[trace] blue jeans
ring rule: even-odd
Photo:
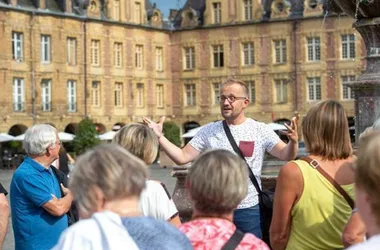
[[[255,206],[243,209],[236,209],[234,212],[233,221],[237,228],[244,233],[251,233],[255,235],[257,237],[261,239],[262,237],[261,224],[260,209],[259,204],[255,205]]]

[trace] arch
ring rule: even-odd
[[[65,127],[64,132],[73,134],[77,134],[76,133],[78,130],[78,124],[76,123],[71,123],[69,124]]]
[[[289,125],[290,123],[291,125],[291,121],[289,119],[283,118],[279,118],[281,119],[277,119],[273,121],[274,123],[285,124],[285,123]]]
[[[190,130],[201,126],[200,125],[198,122],[194,121],[188,121],[190,122],[185,122],[183,125],[183,127],[184,133],[188,132]],[[193,138],[184,138],[184,143],[186,144]]]
[[[101,123],[95,123],[96,131],[100,134],[102,134],[106,132],[106,128],[105,125],[104,125]]]
[[[112,127],[113,132],[114,131],[118,131],[119,130],[126,125],[126,124],[122,122],[117,122],[119,123],[115,123]]]
[[[201,126],[200,125],[198,122],[194,121],[188,121],[190,122],[185,122],[183,125],[184,133],[188,132],[190,130]]]
[[[44,124],[50,125],[55,128],[57,129],[55,125],[52,123],[46,123]]]
[[[25,133],[27,129],[27,126],[26,126],[22,124],[15,124],[17,125],[13,125],[9,130],[8,134],[12,135],[13,136],[17,136]]]

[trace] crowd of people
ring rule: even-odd
[[[377,195],[380,191],[380,131],[380,120],[364,132],[360,139],[356,156],[351,146],[346,112],[338,101],[329,100],[318,103],[309,110],[302,122],[302,133],[309,156],[296,159],[298,147],[298,118],[294,118],[283,133],[288,139],[287,145],[265,124],[246,117],[245,110],[249,106],[248,89],[244,82],[231,79],[223,83],[219,97],[221,111],[224,121],[213,122],[201,129],[189,143],[180,148],[171,143],[162,132],[164,117],[157,123],[144,117],[141,124],[130,124],[120,129],[111,143],[98,145],[77,158],[73,171],[59,168],[71,159],[63,159],[52,166],[60,157],[61,143],[54,127],[44,124],[35,125],[27,130],[23,144],[27,156],[14,173],[10,188],[10,206],[16,249],[169,249],[234,249],[283,250],[343,249],[349,247],[354,250],[377,249],[380,244],[380,201]],[[149,166],[156,158],[159,145],[177,165],[192,162],[185,184],[193,207],[193,215],[191,221],[181,222],[177,208],[164,184],[149,177]],[[280,159],[288,162],[280,169],[274,198],[273,215],[269,232],[263,231],[263,213],[261,183],[262,164],[266,152]],[[0,184],[0,245],[4,241],[9,214],[6,190]],[[270,237],[266,242],[262,239],[266,232]]]

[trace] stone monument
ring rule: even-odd
[[[351,85],[355,93],[355,118],[356,142],[358,139],[359,135],[379,117],[380,113],[380,1],[376,0],[325,0],[325,11],[329,13],[344,13],[355,19],[353,26],[360,33],[364,40],[366,48],[366,69],[364,73],[358,77],[357,81]]]

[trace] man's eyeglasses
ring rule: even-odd
[[[232,96],[228,96],[220,95],[222,96],[218,96],[218,100],[220,103],[224,103],[224,102],[227,98],[228,102],[232,103],[236,101],[237,100],[243,100],[248,98],[246,97],[237,97],[230,95]]]

